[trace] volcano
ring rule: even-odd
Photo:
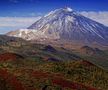
[[[59,40],[63,40],[67,41],[72,42],[82,43],[86,45],[87,43],[87,45],[95,43],[102,45],[108,45],[108,27],[103,25],[103,24],[97,22],[81,15],[79,13],[68,7],[64,7],[66,8],[55,9],[57,10],[52,11],[46,15],[41,18],[26,29],[22,29],[14,31],[7,33],[8,36],[20,37],[27,40]]]

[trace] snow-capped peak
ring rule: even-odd
[[[66,7],[65,10],[69,12],[72,12],[74,10],[69,7]]]
[[[64,7],[66,8],[55,9],[57,10],[52,11],[48,14],[43,17],[37,21],[29,27],[26,29],[21,29],[16,32],[8,33],[9,36],[12,36],[21,37],[27,40],[39,40],[43,39],[50,40],[48,39],[55,40],[55,39],[62,40],[68,40],[74,42],[88,43],[90,44],[96,42],[105,44],[107,43],[108,45],[108,27],[106,27],[103,25],[97,22],[83,16],[76,12],[72,9],[68,7]]]
[[[72,12],[73,10],[73,9],[69,7],[65,7],[65,8],[56,9],[56,10],[50,12],[43,17],[46,17],[55,13],[59,11]],[[73,13],[74,13],[74,12],[73,11]]]

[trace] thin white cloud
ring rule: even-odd
[[[23,27],[26,27],[30,25],[39,19],[41,17],[0,17],[0,27],[21,27],[19,28]]]
[[[88,12],[84,11],[79,13],[83,15],[84,15],[84,16],[94,20],[107,26],[108,26],[108,11],[102,11],[96,12],[92,11]]]
[[[21,29],[22,28],[26,28],[38,20],[40,17],[0,17],[0,34],[3,34],[13,30]]]

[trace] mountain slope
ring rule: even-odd
[[[40,19],[33,24],[31,26],[24,30],[19,30],[12,32],[6,34],[10,36],[21,37],[27,40],[56,40],[63,40],[75,42],[80,43],[80,42],[85,44],[89,44],[96,43],[103,45],[108,45],[108,27],[105,26],[97,22],[83,16],[74,11],[70,8],[66,7],[68,8],[64,8],[58,9],[56,10],[51,12]]]
[[[7,43],[14,42],[22,43],[26,43],[26,41],[24,39],[16,37],[8,36],[4,35],[0,35],[0,45],[4,45],[5,44],[6,46]]]

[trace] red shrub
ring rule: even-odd
[[[17,80],[15,76],[11,75],[6,71],[8,70],[0,69],[0,77],[4,79],[6,82],[7,83],[15,89],[13,90],[26,90],[28,89],[24,88],[22,84]]]
[[[62,87],[63,88],[68,88],[78,90],[83,90],[81,89],[88,90],[99,90],[91,87],[88,87],[81,84],[76,83],[63,79],[63,76],[59,74],[55,74],[47,73],[39,71],[34,71],[32,74],[33,77],[43,79],[47,78],[48,80],[49,76],[52,80],[52,84],[54,85],[58,85]]]
[[[19,58],[23,58],[23,57],[17,54],[13,53],[3,53],[5,54],[0,54],[0,61],[1,61],[14,60],[18,59]]]
[[[83,89],[86,90],[84,89],[89,90],[99,90],[97,89],[85,86],[81,84],[76,83],[62,79],[63,78],[53,78],[52,82],[54,86],[55,85],[58,85],[64,88],[66,87],[69,88],[77,90],[81,90]]]

